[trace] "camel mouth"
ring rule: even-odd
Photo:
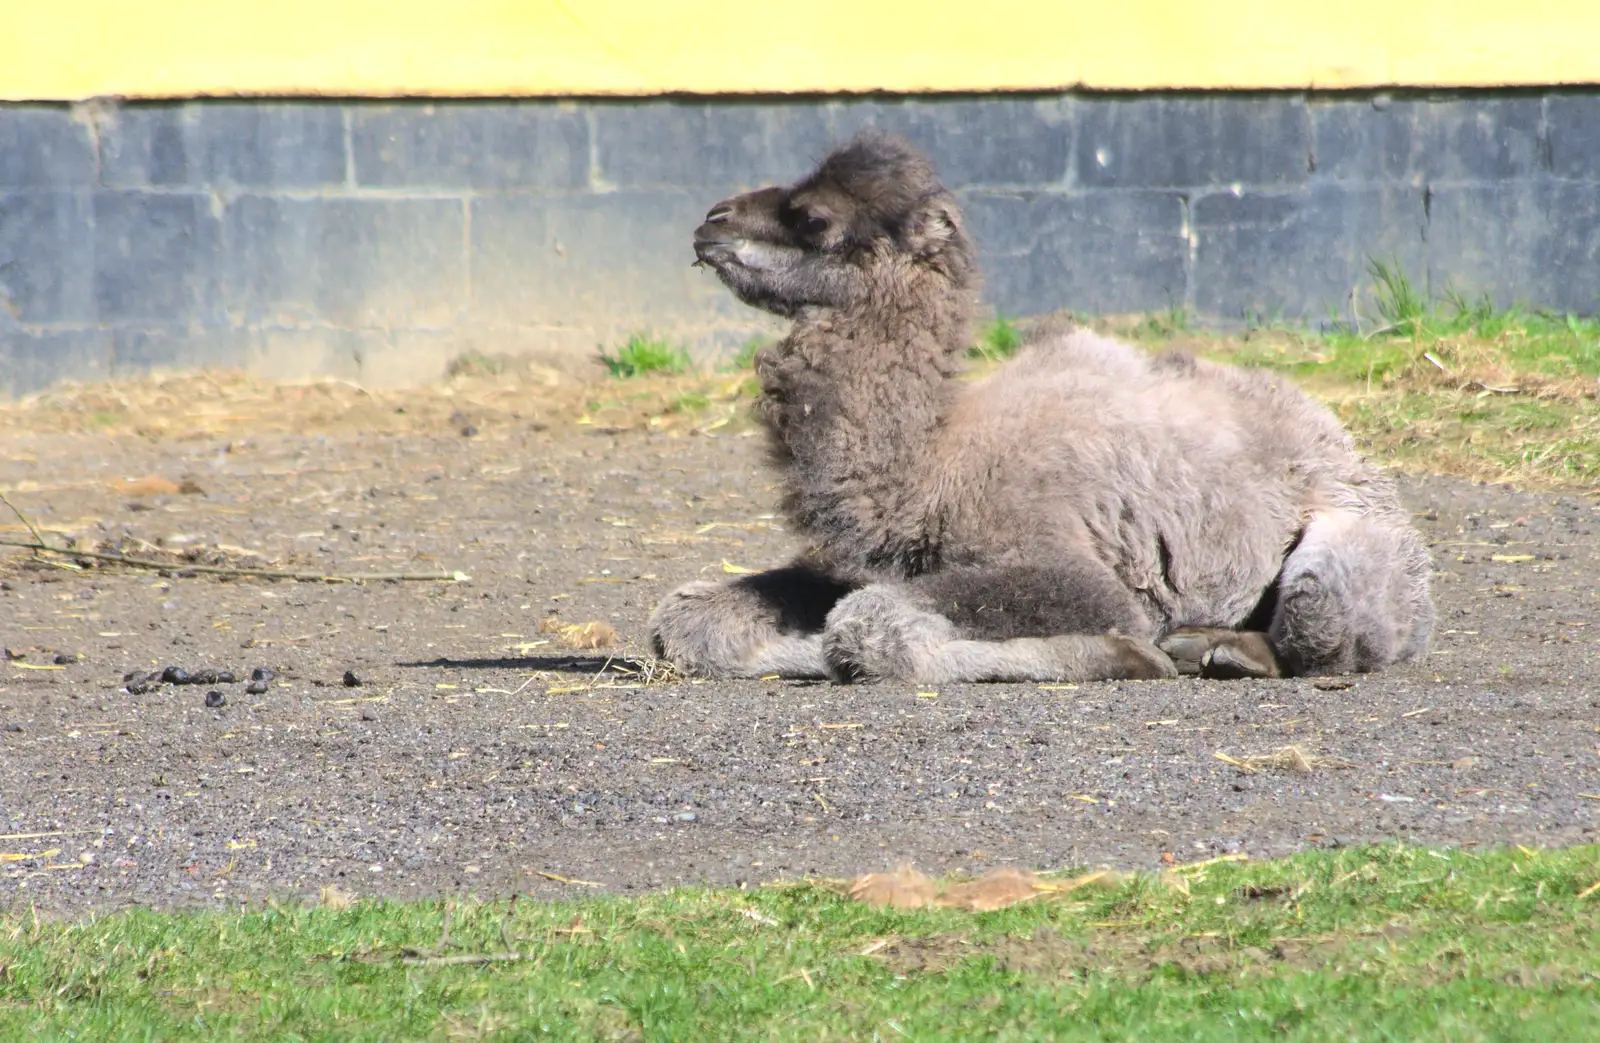
[[[734,261],[736,257],[738,242],[724,236],[712,223],[708,222],[696,229],[693,242],[697,266],[708,266],[719,270]]]

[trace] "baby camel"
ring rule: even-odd
[[[795,320],[787,338],[756,356],[761,412],[785,486],[784,513],[809,548],[788,566],[726,582],[693,582],[671,593],[652,614],[655,652],[692,674],[942,682],[1160,678],[1183,672],[1215,677],[1276,676],[1374,670],[1419,656],[1431,635],[1430,560],[1388,480],[1362,457],[1333,416],[1278,377],[1173,354],[1151,355],[1084,330],[1048,333],[984,381],[958,380],[977,293],[974,251],[956,204],[921,154],[900,139],[872,135],[836,150],[798,184],[753,191],[714,205],[693,237],[696,254],[744,302]]]

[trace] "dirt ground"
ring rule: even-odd
[[[70,914],[122,906],[249,902],[336,887],[351,895],[503,894],[515,888],[545,896],[854,874],[910,861],[929,872],[1098,864],[1140,868],[1240,851],[1256,857],[1389,837],[1419,844],[1595,843],[1600,804],[1600,507],[1593,498],[1424,478],[1404,483],[1435,553],[1440,629],[1425,663],[1378,676],[1325,680],[909,687],[778,682],[682,683],[602,668],[606,658],[641,654],[647,612],[667,589],[693,577],[779,564],[794,544],[772,515],[776,495],[756,438],[723,407],[587,413],[536,381],[384,398],[338,385],[278,388],[195,380],[101,401],[84,391],[0,414],[0,490],[48,534],[149,555],[322,571],[464,571],[466,582],[310,583],[93,568],[73,572],[0,547],[0,887],[5,901]],[[125,690],[124,674],[173,666],[233,670],[239,682]],[[599,652],[563,648],[558,622],[607,621],[620,640]],[[1292,746],[1336,763],[1249,771],[1227,761]],[[277,672],[264,693],[248,694],[243,679],[257,666]],[[27,538],[10,516],[0,537]]]

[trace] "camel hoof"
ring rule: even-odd
[[[1115,636],[1116,654],[1120,670],[1117,679],[1136,680],[1150,680],[1171,679],[1179,676],[1179,671],[1174,661],[1165,651],[1146,640],[1123,636]]]
[[[1174,631],[1159,642],[1159,647],[1170,656],[1181,674],[1219,680],[1281,678],[1283,673],[1276,654],[1265,634],[1252,631],[1236,631],[1223,628],[1185,627]]]
[[[1202,667],[1200,677],[1208,679],[1234,680],[1239,679],[1263,679],[1280,678],[1282,674],[1274,654],[1262,639],[1258,645],[1244,641],[1219,645],[1211,651]]]
[[[1191,676],[1200,674],[1202,666],[1215,643],[1210,631],[1200,628],[1181,628],[1166,636],[1158,643],[1158,647],[1170,657],[1180,675]]]

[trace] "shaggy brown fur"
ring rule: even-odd
[[[790,188],[767,188],[718,203],[695,234],[696,254],[744,301],[796,320],[788,338],[757,356],[762,412],[785,484],[784,511],[812,548],[790,567],[726,583],[693,583],[668,596],[651,619],[657,653],[694,673],[718,676],[782,675],[930,681],[1168,677],[1179,670],[1220,677],[1374,670],[1423,651],[1432,625],[1428,558],[1387,480],[1365,460],[1332,416],[1277,377],[1176,355],[1154,356],[1085,331],[1050,332],[984,382],[957,381],[976,297],[974,252],[957,206],[920,153],[897,139],[867,136],[831,154],[812,175]]]

